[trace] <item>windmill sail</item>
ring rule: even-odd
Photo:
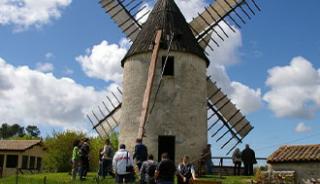
[[[138,22],[150,12],[146,11],[147,5],[143,5],[143,2],[139,0],[101,0],[100,3],[101,5],[111,17],[114,21],[126,35],[131,41],[134,41],[137,35],[140,32],[141,28],[141,24]],[[144,12],[141,16],[137,17],[137,15],[142,12]]]
[[[108,136],[118,127],[120,123],[121,113],[121,108],[122,102],[118,99],[120,99],[122,95],[122,91],[118,88],[118,93],[111,92],[112,96],[111,97],[107,96],[107,100],[102,102],[101,104],[97,106],[96,111],[93,111],[89,114],[87,116],[92,125],[94,130],[96,130],[96,131],[100,137],[106,137]]]
[[[209,110],[212,110],[211,114],[208,119],[209,120],[215,116],[217,120],[209,126],[208,132],[221,121],[223,124],[212,133],[211,137],[214,137],[218,135],[225,126],[227,130],[218,137],[216,141],[218,142],[222,139],[229,133],[231,134],[231,137],[223,144],[221,148],[223,148],[230,143],[232,139],[236,139],[236,145],[241,142],[243,138],[247,136],[248,134],[253,128],[250,123],[235,105],[231,101],[221,90],[221,88],[218,88],[215,83],[208,79],[207,84],[208,104]],[[232,147],[229,152],[233,149]]]
[[[241,21],[244,25],[246,22],[242,15],[244,15],[249,19],[251,19],[251,15],[255,15],[254,9],[261,10],[254,0],[215,0],[212,4],[205,8],[206,9],[189,23],[190,27],[199,43],[201,47],[205,50],[208,45],[211,39],[218,47],[218,41],[211,37],[211,34],[215,35],[224,42],[224,37],[229,37],[225,30],[219,23],[224,22],[233,32],[234,30],[227,20],[228,19],[233,23],[240,28],[240,24],[236,21]]]

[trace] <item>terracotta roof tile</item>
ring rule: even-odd
[[[286,145],[281,147],[277,150],[271,155],[267,158],[267,162],[270,163],[278,163],[283,162],[281,163],[288,162],[300,162],[319,161],[320,163],[320,144],[316,144],[312,145]]]
[[[35,145],[40,144],[41,144],[41,140],[0,140],[0,151],[23,151],[28,149]]]

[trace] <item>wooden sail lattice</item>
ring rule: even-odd
[[[101,104],[97,106],[96,110],[92,110],[87,116],[88,119],[91,123],[94,129],[100,137],[105,137],[109,136],[112,132],[114,132],[117,127],[119,127],[121,114],[121,107],[122,103],[121,103],[120,99],[122,99],[122,91],[118,86],[117,91],[112,91],[106,96],[106,100],[101,102]]]
[[[229,37],[226,30],[221,26],[221,22],[227,25],[228,28],[234,32],[236,32],[229,22],[231,22],[239,28],[241,28],[240,24],[247,24],[244,16],[251,21],[251,16],[256,14],[255,10],[262,11],[254,0],[216,0],[206,8],[202,13],[198,13],[198,16],[191,21],[189,25],[199,44],[204,50],[208,47],[213,51],[213,47],[209,44],[211,40],[218,48],[220,46],[219,41],[223,41]],[[215,40],[218,38],[220,40]]]
[[[147,11],[147,5],[143,5],[143,1],[139,0],[101,0],[100,2],[101,6],[105,9],[106,13],[108,13],[114,21],[119,27],[126,35],[133,42],[140,31],[142,26],[139,22],[141,20],[146,16],[147,16],[150,11]],[[137,16],[142,12],[144,13],[138,17]]]
[[[208,98],[207,96],[208,113],[208,126],[209,136],[211,133],[211,138],[217,137],[216,142],[218,142],[224,138],[229,132],[229,137],[225,143],[219,148],[223,149],[227,145],[233,140],[237,141],[229,150],[227,154],[229,154],[248,134],[253,128],[250,123],[242,113],[236,107],[227,96],[221,90],[221,88],[216,87],[216,82],[212,82],[208,77],[207,84],[207,92]],[[214,118],[215,116],[216,120],[213,122],[209,121]],[[224,134],[220,132],[224,130]]]

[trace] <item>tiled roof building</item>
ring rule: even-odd
[[[45,149],[41,140],[0,140],[0,176],[7,176],[16,173],[17,169],[22,173],[27,172],[31,172],[35,170],[40,171],[42,168],[42,158],[45,153]]]
[[[0,150],[2,151],[6,150],[7,151],[24,151],[31,148],[32,147],[36,145],[42,144],[41,140],[1,140],[0,143]]]
[[[296,183],[303,183],[308,180],[320,178],[320,144],[314,144],[312,145],[286,145],[281,147],[273,153],[266,159],[273,171],[294,171],[296,174]]]
[[[283,146],[281,147],[270,156],[267,158],[268,163],[272,163],[291,162],[309,162],[316,161],[320,162],[320,144],[315,144],[313,145],[296,145],[288,146],[290,145]]]

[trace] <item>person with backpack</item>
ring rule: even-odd
[[[141,168],[140,172],[141,178],[141,184],[155,184],[155,173],[157,166],[157,164],[155,160],[154,162],[154,158],[152,154],[149,154],[148,156],[148,160],[143,162]]]
[[[178,166],[177,172],[178,180],[178,184],[189,184],[192,179],[195,180],[196,180],[195,170],[193,164],[189,163],[189,158],[188,156],[184,156],[181,163]]]
[[[136,139],[136,143],[134,152],[133,157],[133,159],[135,159],[139,170],[140,170],[143,162],[147,160],[148,154],[147,147],[142,143],[142,139],[138,139],[140,138]]]
[[[112,161],[114,153],[111,143],[109,139],[106,139],[105,144],[102,151],[101,150],[102,160],[102,177],[103,179],[107,176],[108,172],[111,176],[115,176],[114,175],[112,171]]]
[[[117,184],[122,183],[130,183],[134,181],[134,173],[133,160],[130,155],[130,153],[126,150],[126,146],[123,144],[121,144],[119,148],[120,148],[115,154],[113,158],[112,164],[114,172],[116,175],[115,180]]]

